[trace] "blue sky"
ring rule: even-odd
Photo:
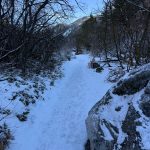
[[[84,7],[83,8],[84,12],[78,8],[76,8],[76,13],[75,14],[76,18],[69,20],[72,21],[73,21],[84,16],[87,16],[91,14],[91,12],[95,12],[99,7],[100,11],[103,7],[103,0],[77,0],[80,4],[81,2],[81,6],[83,3]],[[72,3],[75,4],[75,0],[71,0]]]

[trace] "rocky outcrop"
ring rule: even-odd
[[[145,94],[150,94],[150,80],[147,85],[145,90]]]
[[[114,83],[118,81],[119,79],[125,75],[125,71],[121,68],[118,68],[111,70],[107,79],[108,81]]]
[[[144,115],[147,115],[145,116],[150,117],[150,80],[149,82],[145,89],[144,93],[141,97],[140,104],[140,106]]]
[[[93,62],[92,64],[91,62],[91,68],[95,69],[100,67],[100,66],[97,62]]]
[[[90,111],[86,120],[87,133],[88,137],[88,141],[86,146],[86,150],[114,150],[112,149],[119,150],[135,150],[150,149],[150,142],[147,137],[149,137],[150,127],[150,87],[150,63],[144,66],[134,70],[131,72],[123,79],[118,82],[116,86],[109,90],[106,94]]]
[[[108,93],[103,97],[103,99],[96,104],[91,110],[89,113],[89,116],[86,121],[88,136],[88,137],[90,141],[90,146],[92,150],[96,149],[99,150],[108,148],[109,149],[113,149],[114,141],[113,139],[112,141],[106,140],[104,142],[104,138],[105,134],[102,129],[101,126],[106,126],[104,127],[109,126],[111,131],[111,132],[115,138],[115,134],[113,134],[113,128],[111,128],[111,126],[113,127],[113,125],[105,120],[101,120],[98,118],[99,108],[103,106],[104,105],[105,105],[109,104],[112,98],[110,94],[110,92],[106,92]]]
[[[122,148],[120,149],[125,150],[139,150],[141,149],[140,144],[140,140],[141,138],[139,132],[136,131],[136,126],[141,125],[141,123],[137,121],[136,121],[139,117],[140,119],[140,114],[137,112],[133,106],[134,105],[130,105],[125,119],[122,124],[122,128],[123,132],[127,134],[129,136],[125,137],[124,141],[121,145]]]
[[[131,95],[139,91],[145,87],[150,79],[150,72],[148,69],[147,71],[143,71],[138,73],[131,77],[122,81],[118,82],[117,86],[113,91],[114,94],[121,95],[127,95],[125,94]]]

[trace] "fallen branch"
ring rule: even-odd
[[[110,60],[98,61],[102,63],[115,62],[120,61],[116,59],[113,60]]]
[[[1,61],[7,57],[11,54],[12,54],[18,51],[19,49],[20,51],[20,48],[26,43],[24,43],[15,49],[10,51],[1,57],[0,60]]]

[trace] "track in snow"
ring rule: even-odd
[[[84,150],[84,144],[86,140],[86,133],[85,120],[88,114],[88,112],[91,108],[105,93],[111,86],[105,80],[107,73],[108,75],[108,71],[106,68],[100,75],[87,67],[87,65],[90,59],[88,55],[80,55],[75,59],[74,59],[69,62],[65,62],[63,68],[64,66],[64,77],[59,80],[57,80],[55,85],[51,90],[47,90],[44,96],[46,100],[37,104],[37,106],[32,109],[31,114],[28,121],[22,124],[17,128],[15,134],[14,132],[15,139],[8,150]]]

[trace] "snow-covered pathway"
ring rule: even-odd
[[[105,93],[109,89],[111,85],[105,81],[108,71],[106,68],[100,75],[87,67],[89,60],[90,59],[88,55],[80,55],[75,59],[64,63],[64,77],[56,81],[55,86],[51,90],[47,90],[44,95],[45,101],[37,103],[37,105],[33,108],[29,117],[28,121],[19,125],[14,133],[15,139],[10,146],[9,150],[83,150],[86,139],[86,133],[85,120],[88,114],[88,112],[91,108]],[[49,83],[47,83],[47,87],[49,87]]]

